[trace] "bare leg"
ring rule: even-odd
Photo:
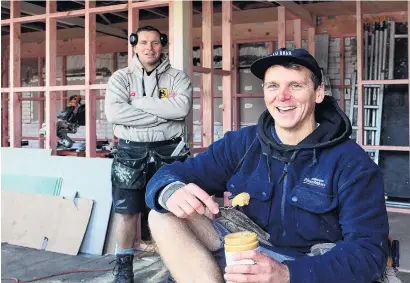
[[[187,219],[181,219],[169,213],[163,214],[151,210],[148,220],[151,233],[163,260],[177,282],[182,283],[204,282],[215,283],[224,282],[221,271],[210,252],[219,248],[220,242],[219,238],[209,219],[202,215],[196,215]]]
[[[116,236],[118,247],[121,249],[128,249],[133,248],[136,239],[138,214],[119,214],[120,218],[119,217],[119,222],[116,229]]]

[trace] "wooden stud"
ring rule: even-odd
[[[89,14],[89,9],[95,7],[95,1],[86,1],[85,4],[85,75],[85,93],[86,115],[86,157],[96,157],[96,144],[97,140],[96,127],[96,98],[95,100],[96,91],[90,89],[89,85],[95,84],[96,80],[96,47],[95,43],[96,35],[96,14]]]
[[[344,80],[345,64],[344,59],[345,61],[345,54],[344,56],[345,51],[344,44],[344,37],[340,37],[340,87],[340,107],[344,112],[345,110],[345,95]]]
[[[206,147],[210,145],[213,141],[214,132],[213,97],[213,49],[212,34],[213,12],[213,1],[202,1],[202,18],[203,22],[202,29],[202,41],[203,45],[202,54],[202,66],[206,68],[212,68],[211,72],[207,74],[202,74],[202,85],[203,93],[201,101],[202,116],[203,134],[202,132],[203,140],[203,146]]]
[[[175,68],[183,71],[189,76],[192,83],[194,69],[193,62],[192,30],[192,1],[171,1],[169,4],[169,12],[168,35],[169,41],[168,50],[168,54],[171,65]],[[193,145],[193,111],[190,111],[185,120],[185,127],[184,140],[191,148]]]
[[[139,25],[139,9],[137,8],[133,8],[133,0],[128,0],[128,35],[132,34],[130,33],[135,33]],[[133,47],[127,41],[128,49],[128,63],[130,66],[133,57],[134,55]]]
[[[9,133],[8,129],[9,123],[8,121],[9,109],[8,101],[9,93],[1,93],[1,115],[2,119],[1,138],[1,146],[4,147],[8,147],[8,139]],[[2,65],[1,63],[2,69],[2,87],[7,87],[9,74],[8,75],[9,66],[8,68],[9,60],[9,54],[6,53],[10,51],[9,50],[5,50],[4,54],[2,57]]]
[[[38,130],[40,130],[44,121],[44,102],[45,98],[44,96],[44,92],[39,91],[38,93],[37,91],[37,98],[39,99],[37,103],[38,107],[37,106],[38,126]],[[37,60],[38,86],[40,87],[44,87],[43,72],[43,57],[38,57]],[[44,148],[44,137],[39,135],[38,136],[39,148]]]
[[[118,68],[118,54],[116,53],[112,53],[111,64],[110,71],[111,69],[111,74],[113,74]],[[113,132],[112,135],[113,133],[112,140],[114,141],[116,140],[116,136],[114,134],[114,130]]]
[[[238,44],[234,42],[234,56],[233,79],[234,83],[233,87],[234,99],[234,105],[235,109],[233,114],[234,120],[234,129],[239,131],[240,127],[240,99],[237,95],[239,87],[239,75],[238,50]]]
[[[295,19],[294,22],[294,47],[297,48],[301,48],[302,46],[302,29],[301,20],[299,19]]]
[[[10,100],[10,109],[12,109],[10,117],[10,147],[21,147],[22,127],[22,116],[21,103],[19,100],[21,93],[12,90],[21,86],[21,39],[20,41],[21,33],[21,24],[12,22],[10,28],[10,36],[11,34],[10,43],[10,68],[10,75],[9,77],[10,81],[9,86],[11,90],[9,94]],[[20,17],[21,12],[20,7],[21,1],[10,1],[10,20],[13,21],[14,18]]]
[[[169,40],[168,47],[168,54],[171,65],[174,61],[175,60],[174,55],[174,34],[173,30],[174,16],[175,13],[174,8],[175,3],[172,1],[169,5],[168,28],[168,42]]]
[[[315,29],[314,27],[310,27],[309,29],[308,27],[308,49],[309,53],[313,56],[315,56]]]
[[[408,0],[407,5],[407,27],[410,23],[410,3]],[[408,87],[408,94],[410,94],[410,73],[408,70],[408,83],[407,81]],[[409,42],[410,42],[408,39],[408,62],[410,62],[410,46]],[[410,28],[408,26],[408,36],[407,38],[410,39]],[[410,112],[410,102],[409,104],[409,114]],[[408,212],[409,214],[410,210],[407,210],[407,214]],[[409,117],[409,123],[410,121],[410,115]],[[410,135],[409,136],[409,142],[410,140]],[[409,153],[409,157],[410,159],[410,155]],[[410,134],[410,130],[409,133]],[[409,169],[410,171],[410,168]],[[410,174],[409,175],[410,177]],[[410,188],[409,189],[410,191]]]
[[[363,137],[364,133],[363,120],[363,106],[364,108],[363,101],[363,86],[362,82],[363,78],[362,73],[362,56],[363,48],[362,43],[363,39],[362,28],[362,4],[360,0],[356,0],[356,27],[357,49],[357,81],[358,103],[358,122],[357,120],[358,128],[357,134],[358,140],[358,144],[363,146]]]
[[[287,47],[286,46],[286,8],[282,6],[278,7],[278,49]]]
[[[223,70],[229,72],[229,75],[225,75],[222,79],[223,93],[223,133],[225,133],[232,130],[232,77],[231,73],[232,67],[232,1],[228,0],[222,2],[222,54],[222,66]]]
[[[51,86],[56,86],[56,66],[57,42],[56,35],[57,29],[56,20],[51,18],[49,15],[56,11],[56,2],[48,0],[46,2],[46,72],[46,99],[45,103],[46,111],[46,148],[52,150],[52,154],[56,154],[56,144],[57,140],[56,133],[56,92],[51,89]]]
[[[66,74],[67,70],[67,56],[62,56],[61,57],[60,76],[61,76],[60,85],[67,85],[67,78]],[[64,111],[67,105],[67,99],[68,99],[67,95],[67,91],[62,90],[60,94],[61,99],[60,102],[60,110],[63,111]]]

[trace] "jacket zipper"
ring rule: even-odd
[[[285,167],[284,167],[282,175],[283,181],[283,188],[281,206],[281,223],[283,232],[282,233],[282,237],[286,236],[285,225],[284,221],[285,207],[286,196],[287,190],[286,190],[288,178],[288,169],[289,163],[285,163]]]

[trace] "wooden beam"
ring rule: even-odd
[[[9,94],[7,93],[1,93],[1,125],[1,146],[4,147],[8,147],[8,142],[9,130],[8,128],[9,124],[8,120],[9,112],[9,106],[8,102]],[[1,64],[2,70],[2,79],[1,83],[2,87],[6,88],[8,86],[9,76],[8,72],[9,70],[9,57],[10,55],[6,53],[7,54],[2,54],[2,60]]]
[[[340,83],[341,87],[339,91],[340,91],[340,100],[339,104],[341,109],[344,111],[345,111],[345,94],[344,81],[345,63],[344,61],[345,59],[344,51],[345,53],[344,42],[344,37],[340,37]]]
[[[62,56],[61,57],[60,76],[61,76],[60,85],[67,85],[67,78],[66,74],[67,70],[67,56]],[[60,110],[63,111],[64,111],[67,105],[67,91],[61,91],[60,94],[61,99],[60,104]]]
[[[202,146],[206,147],[210,145],[213,141],[214,132],[213,97],[213,73],[212,71],[207,74],[202,74],[202,86],[203,94],[201,98],[202,122]],[[213,8],[213,2],[209,1],[203,1],[202,4],[202,43],[203,47],[202,52],[202,66],[206,68],[210,68],[213,70],[213,42],[212,38]]]
[[[192,31],[192,1],[171,1],[169,5],[169,52],[168,52],[171,64],[175,68],[184,71],[190,78],[193,82],[193,66]],[[184,140],[192,149],[193,145],[193,111],[191,111],[185,119],[185,130]]]
[[[232,37],[233,42],[251,42],[264,40],[267,41],[271,41],[277,39],[278,26],[277,22],[269,22],[262,25],[253,24],[253,25],[246,24],[236,25],[232,25]],[[97,54],[111,53],[116,52],[127,52],[129,45],[128,41],[108,36],[98,36],[96,39]],[[84,55],[84,38],[72,38],[72,39],[58,40],[57,56]],[[45,41],[39,41],[37,42],[31,42],[22,45],[22,58],[35,58],[38,56],[44,56],[45,45]],[[214,42],[222,42],[222,26],[218,26],[213,28],[213,36]],[[293,21],[287,21],[286,40],[293,40]],[[202,40],[201,32],[202,28],[192,28],[192,39],[197,42]],[[307,32],[302,31],[302,39],[307,39]],[[168,33],[168,30],[160,30],[163,32]]]
[[[38,130],[39,132],[42,127],[42,125],[44,121],[44,92],[37,92],[37,98],[39,99],[37,103],[38,107],[37,106],[38,126]],[[38,57],[37,60],[38,86],[40,87],[44,87],[43,72],[43,57]],[[44,140],[43,136],[39,135],[38,136],[39,148],[44,148]]]
[[[13,91],[13,88],[20,87],[21,85],[21,40],[20,42],[21,34],[21,23],[12,23],[10,26],[10,33],[11,37],[10,44],[10,62],[9,60],[10,68],[10,81],[9,86],[11,90],[9,94],[10,99],[10,103],[11,115],[9,115],[10,123],[10,147],[21,147],[22,127],[22,106],[19,100],[21,93],[17,93]],[[20,17],[21,13],[21,1],[10,1],[10,19],[12,20],[15,18]]]
[[[277,3],[287,8],[287,10],[304,21],[311,27],[315,27],[316,25],[315,21],[315,17],[307,10],[300,5],[299,5],[292,1],[274,1]]]
[[[45,45],[46,53],[46,99],[45,103],[46,113],[46,148],[52,150],[52,154],[56,154],[56,145],[57,141],[56,132],[56,92],[50,89],[51,86],[56,86],[56,72],[57,42],[56,35],[57,29],[56,20],[48,16],[57,10],[56,6],[57,2],[48,0],[46,2],[46,47]]]
[[[133,8],[132,6],[133,0],[128,0],[128,34],[135,33],[139,25],[139,9],[137,8]],[[132,58],[134,57],[134,53],[133,48],[129,42],[128,40],[127,44],[128,48],[128,64],[131,64]]]
[[[111,61],[110,59],[111,64],[110,69],[112,75],[118,68],[118,54],[115,52],[111,54]],[[112,140],[115,140],[116,138],[113,131],[112,136]]]
[[[314,27],[310,27],[309,29],[308,27],[308,49],[309,53],[313,56],[315,56],[315,29]]]
[[[22,12],[32,15],[40,15],[45,14],[45,9],[41,6],[21,1],[21,8]],[[71,26],[78,26],[85,27],[84,19],[80,18],[73,18],[73,14],[74,14],[80,10],[73,10],[75,11],[62,12],[58,14],[68,13],[67,14],[68,19],[58,19],[58,21],[67,24]],[[97,30],[106,34],[122,38],[126,38],[126,34],[120,29],[105,25],[101,24],[97,24]],[[10,2],[2,1],[1,4],[2,7],[10,7]],[[57,17],[54,13],[53,17]]]
[[[284,7],[279,7],[278,10],[278,49],[287,47],[286,46],[286,8]]]
[[[164,18],[168,18],[168,15],[165,14],[161,12],[159,12],[155,9],[147,9],[145,10],[153,14],[160,16]]]
[[[243,39],[272,38],[272,40],[277,39],[277,20],[278,8],[266,8],[264,9],[259,9],[233,12],[232,29],[233,27],[233,40],[235,41]],[[316,34],[327,33],[331,35],[355,34],[356,30],[355,16],[347,15],[349,16],[338,16],[334,18],[321,18],[321,23],[316,29]],[[84,38],[84,28],[71,28],[58,30],[57,35],[57,40],[70,40],[78,38]],[[169,23],[168,19],[158,19],[154,20],[141,20],[139,25],[152,25],[158,28],[161,32],[168,33],[169,27]],[[201,15],[195,15],[193,18],[193,40],[201,41],[202,36],[202,29]],[[22,43],[31,42],[40,42],[45,40],[45,32],[31,32],[26,34],[21,40]],[[215,41],[221,36],[221,14],[214,13],[214,25],[213,27]],[[403,22],[407,22],[407,12],[395,12],[386,14],[385,12],[384,17],[390,17],[392,21]],[[286,20],[287,28],[287,40],[293,40],[293,25],[291,20]],[[127,30],[128,26],[128,22],[115,24],[110,26]],[[363,20],[374,20],[375,16],[371,14],[363,14]],[[302,32],[302,38],[307,40],[307,32],[303,27]],[[9,43],[9,36],[6,35],[2,37],[2,42]],[[106,35],[99,33],[96,38]],[[219,23],[215,18],[220,18]],[[83,48],[81,43],[81,47],[77,46],[76,48]],[[248,14],[243,14],[243,12],[248,12]],[[124,39],[125,43],[129,39]]]
[[[408,31],[407,35],[408,41],[407,47],[408,45],[408,61],[406,62],[410,62],[410,43],[409,45],[410,39],[410,28],[408,27]],[[409,27],[410,19],[410,3],[408,0],[407,3],[407,27],[408,25]],[[408,72],[408,81],[409,79],[408,86],[408,94],[410,94],[410,72]],[[410,102],[409,104],[409,114],[410,112]],[[409,142],[410,140],[410,131],[409,133]],[[410,121],[410,115],[409,117],[409,123]],[[409,159],[410,159],[410,156],[409,154]],[[408,211],[410,211],[409,209]],[[410,168],[409,169],[410,171]]]
[[[363,78],[362,71],[362,54],[363,50],[362,41],[363,37],[362,30],[363,26],[362,25],[362,1],[356,0],[356,27],[357,49],[357,80],[358,102],[358,122],[357,120],[358,128],[357,134],[358,140],[358,144],[363,145],[364,128],[363,121],[363,112],[364,108],[363,101],[363,87],[362,82]]]
[[[316,34],[327,33],[336,37],[341,35],[350,34],[356,34],[356,15],[341,15],[343,16],[328,17],[323,17],[320,19],[320,23],[316,29]],[[377,16],[377,17],[373,14],[362,14],[362,21],[365,22],[369,21],[373,22],[381,20],[381,21],[389,19],[396,22],[407,22],[407,12],[402,12],[398,13],[386,13],[382,16]],[[350,3],[354,4],[354,1],[342,2],[344,3]],[[364,5],[369,2],[363,2],[362,5]],[[369,3],[375,3],[374,1]]]
[[[236,11],[241,11],[242,9],[238,6],[234,4],[232,4],[232,8]],[[222,9],[222,15],[223,13],[223,7]]]
[[[356,16],[356,5],[355,1],[332,1],[334,2],[329,2],[309,4],[303,4],[303,8],[307,10],[311,13],[319,17],[323,17],[325,18],[330,16],[335,17],[333,16],[349,15]],[[402,13],[407,10],[406,5],[406,1],[363,1],[362,6],[362,14],[372,14],[373,16],[382,13],[386,13],[397,12]]]
[[[234,130],[239,130],[240,128],[240,100],[236,95],[238,92],[239,87],[240,83],[238,77],[239,79],[239,73],[238,75],[239,70],[238,65],[239,67],[238,58],[238,44],[234,43],[234,47],[233,76],[234,86],[233,84],[234,104],[234,109],[235,107],[233,114],[234,126]]]
[[[222,67],[224,71],[232,72],[232,9],[233,5],[231,0],[226,0],[222,2],[222,12],[223,16],[222,21]],[[232,130],[233,125],[232,104],[233,100],[232,87],[232,74],[230,73],[229,75],[223,76],[222,80],[223,92],[223,133],[225,133]]]
[[[95,1],[85,1],[85,8],[86,11],[85,16],[85,84],[86,88],[85,93],[86,115],[86,157],[96,157],[96,144],[97,140],[96,125],[96,90],[91,90],[89,86],[96,83],[96,47],[95,43],[96,33],[96,14],[90,14],[89,10],[96,5]]]
[[[300,19],[296,19],[295,21],[294,19],[294,47],[297,48],[301,48],[302,46],[302,28],[301,21]]]

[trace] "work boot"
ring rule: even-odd
[[[116,264],[114,268],[114,272],[115,278],[113,283],[134,283],[134,279],[133,264],[134,255],[117,255]]]

